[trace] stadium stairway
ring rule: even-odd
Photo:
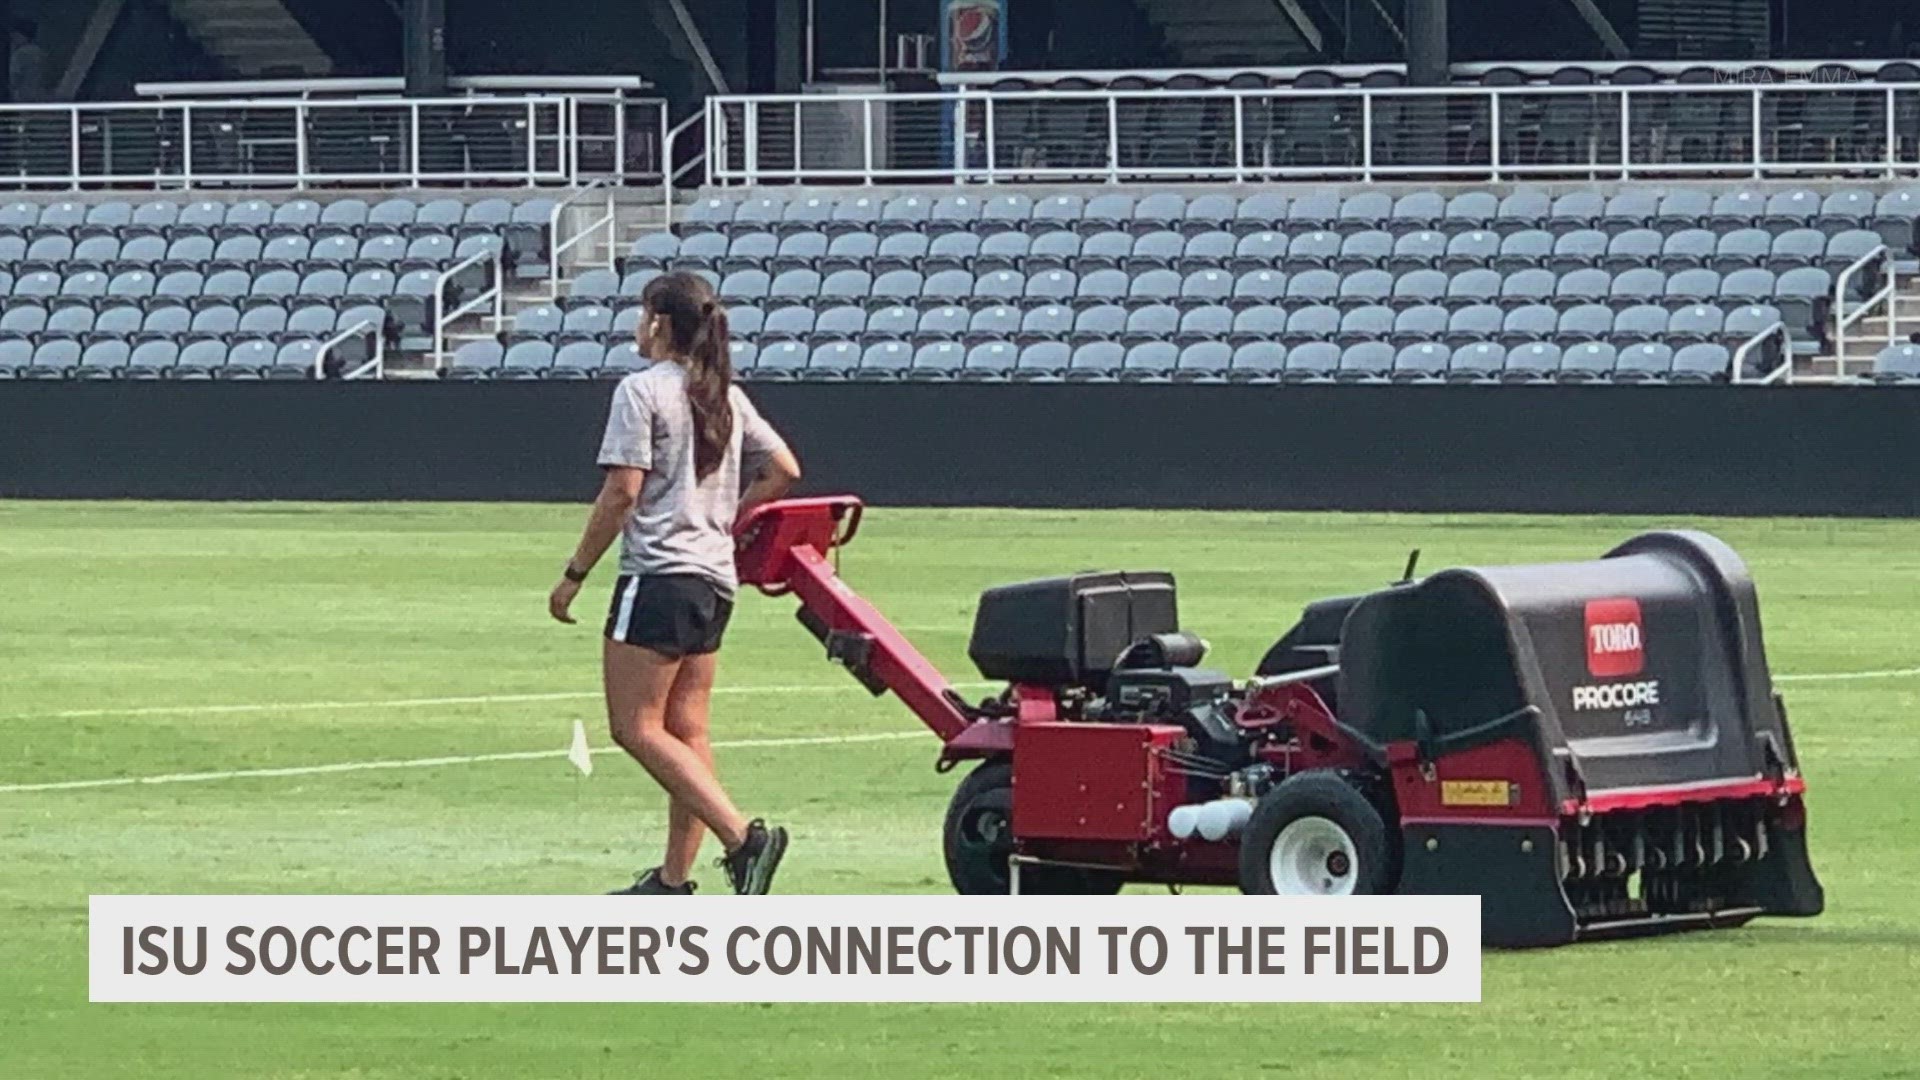
[[[470,342],[496,339],[514,324],[520,313],[552,303],[548,282],[510,280],[503,301],[503,317],[497,326],[490,314],[469,316],[450,325],[445,346],[449,357]],[[664,208],[655,201],[622,201],[616,204],[614,254],[626,252],[640,236],[662,231],[667,220]],[[567,297],[573,283],[584,270],[606,266],[610,258],[605,237],[587,239],[562,256],[558,285],[559,296]],[[427,353],[389,357],[385,370],[389,378],[436,378],[435,357]],[[694,201],[691,196],[682,194],[680,206]]]
[[[172,0],[170,8],[192,38],[238,77],[293,76],[320,77],[332,74],[333,62],[280,0]]]
[[[1896,275],[1896,285],[1888,313],[1864,316],[1848,330],[1844,354],[1848,374],[1855,374],[1868,370],[1876,357],[1888,342],[1888,317],[1894,320],[1893,339],[1896,344],[1906,342],[1920,332],[1920,273]],[[1796,375],[1829,376],[1838,372],[1835,355],[1822,355],[1796,369]]]
[[[1142,9],[1160,32],[1179,64],[1203,69],[1249,64],[1265,66],[1304,64],[1320,59],[1319,54],[1300,34],[1273,0],[1214,0],[1199,6],[1188,0],[1139,0]]]

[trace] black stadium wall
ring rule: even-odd
[[[806,491],[849,491],[889,505],[1392,510],[1851,516],[1920,516],[1920,388],[1383,387],[756,383],[753,397],[794,443],[807,470]],[[612,384],[580,382],[443,384],[77,383],[0,384],[0,498],[571,501],[589,499],[597,482],[593,459]]]

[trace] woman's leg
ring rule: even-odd
[[[715,775],[709,732],[709,704],[717,666],[717,654],[685,656],[669,692],[665,720],[666,731],[694,751]],[[676,887],[687,879],[695,862],[706,828],[688,805],[677,798],[670,801],[668,838],[662,876],[666,884]]]
[[[650,773],[668,794],[714,831],[730,851],[741,844],[747,836],[747,822],[724,791],[709,765],[699,753],[666,730],[667,704],[682,663],[637,646],[606,640],[603,646],[605,688],[611,737]]]

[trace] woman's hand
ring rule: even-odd
[[[581,585],[563,577],[554,587],[549,598],[549,613],[558,622],[571,625],[578,621],[570,614],[571,604],[580,591]]]

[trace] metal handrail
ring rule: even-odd
[[[1836,379],[1845,379],[1847,363],[1847,328],[1867,316],[1878,303],[1886,302],[1887,344],[1892,345],[1896,336],[1892,300],[1895,290],[1895,275],[1891,251],[1884,245],[1878,245],[1845,268],[1837,277],[1833,297],[1833,315],[1835,323]],[[1885,284],[1882,289],[1864,300],[1849,314],[1845,307],[1847,291],[1854,275],[1876,260],[1884,263]]]
[[[598,178],[576,188],[556,203],[549,217],[549,236],[552,240],[548,279],[550,300],[558,302],[562,260],[561,256],[587,237],[604,228],[607,234],[607,249],[606,268],[610,271],[615,270],[617,254],[616,209],[613,186],[606,178]],[[605,192],[605,214],[563,241],[560,238],[560,221],[566,209],[597,189]]]
[[[323,343],[316,355],[313,374],[315,379],[324,379],[325,363],[334,348],[364,332],[372,329],[374,340],[374,354],[368,361],[350,372],[342,373],[342,381],[356,379],[372,369],[376,378],[384,376],[384,335],[371,319],[362,319],[355,325]]]
[[[807,180],[946,179],[961,183],[1177,177],[1244,181],[1282,178],[1357,179],[1436,177],[1497,180],[1530,175],[1642,176],[1749,175],[1871,172],[1886,177],[1920,174],[1920,159],[1902,159],[1900,150],[1911,135],[1895,119],[1920,101],[1920,87],[1889,83],[1810,82],[1782,84],[1553,85],[1278,89],[1209,87],[1186,90],[994,90],[965,85],[937,91],[831,95],[713,95],[706,100],[708,176],[713,183]],[[876,133],[875,106],[916,106],[926,130],[908,136],[951,144],[951,160],[926,160],[902,167],[874,167],[871,153],[850,154],[842,167],[806,167],[795,146],[779,144],[783,166],[761,168],[760,132],[781,129],[764,125],[764,108],[797,122],[803,107],[861,106],[862,118],[854,122],[870,146]],[[1770,103],[1841,92],[1873,101],[1887,113],[1884,128],[1855,141],[1858,160],[1841,153],[1808,155],[1809,160],[1774,160],[1764,118]],[[984,160],[968,159],[978,134],[993,131],[995,107],[1013,104],[1105,103],[1108,121],[1103,132],[1091,107],[1087,124],[1071,136],[1085,159],[1072,164],[996,160],[992,140],[975,150]],[[1207,129],[1200,146],[1224,145],[1228,153],[1197,154],[1187,162],[1123,163],[1135,148],[1120,146],[1124,133],[1115,119],[1123,104],[1232,103],[1233,124]],[[1326,161],[1308,166],[1274,158],[1270,136],[1244,137],[1249,102],[1278,106],[1300,102],[1332,102],[1348,108],[1348,122],[1328,129],[1336,141]],[[1512,103],[1566,97],[1591,100],[1597,109],[1584,138],[1567,140],[1578,148],[1559,160],[1514,161],[1502,152],[1515,118],[1525,114]],[[1431,148],[1406,149],[1397,160],[1377,162],[1373,143],[1383,128],[1373,106],[1388,102],[1477,103],[1473,124],[1487,133],[1468,142],[1452,129],[1440,131]],[[1672,103],[1701,97],[1747,101],[1750,117],[1703,132],[1728,139],[1705,154],[1685,152],[1681,161],[1658,160],[1669,143],[1652,102]],[[1648,129],[1658,136],[1652,153],[1634,135]],[[740,140],[739,165],[721,151]],[[1624,137],[1610,146],[1616,127]]]
[[[441,273],[437,279],[434,291],[434,362],[436,371],[444,366],[446,359],[446,329],[452,322],[476,310],[488,300],[492,300],[494,329],[498,332],[504,313],[504,246],[501,250],[479,252]],[[466,270],[490,261],[493,269],[491,288],[468,301],[452,312],[445,311],[446,286],[456,276]]]
[[[540,186],[578,181],[577,142],[606,138],[582,135],[570,121],[582,104],[626,109],[629,100],[609,93],[483,97],[234,98],[0,105],[0,121],[20,125],[8,174],[0,182],[11,188],[62,187],[77,190],[90,184],[308,186],[323,183],[408,184],[514,181]],[[524,117],[525,160],[480,162],[456,156],[463,143],[441,140],[431,128],[436,112],[497,111],[503,121]],[[348,146],[313,124],[313,118],[356,112],[379,119],[379,127]],[[431,171],[423,167],[422,151],[446,150],[461,167]],[[557,139],[560,152],[543,158],[536,150]],[[265,148],[274,155],[262,163],[251,155]],[[264,121],[272,131],[253,130]]]
[[[1784,321],[1776,321],[1743,342],[1735,351],[1732,358],[1731,382],[1736,385],[1771,385],[1778,382],[1791,386],[1794,361],[1791,339]],[[1780,339],[1783,359],[1781,364],[1758,379],[1748,380],[1743,378],[1746,360],[1749,354],[1769,338],[1776,336]]]
[[[665,132],[662,145],[665,177],[663,183],[665,227],[671,230],[673,222],[674,193],[678,184],[684,176],[708,162],[709,156],[704,137],[697,152],[683,164],[676,164],[674,149],[681,137],[696,127],[707,124],[707,112],[697,110]]]

